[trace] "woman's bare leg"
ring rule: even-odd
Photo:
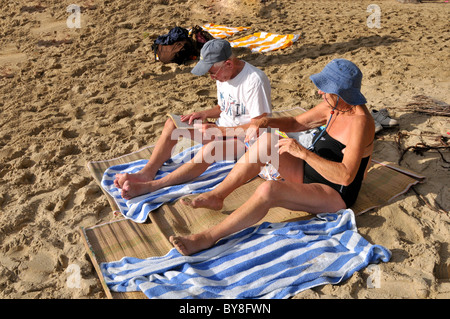
[[[172,236],[168,239],[182,255],[190,255],[213,246],[219,239],[251,226],[261,220],[267,213],[271,207],[283,207],[289,209],[306,211],[311,213],[332,212],[340,209],[345,208],[345,204],[339,194],[329,186],[320,184],[298,184],[290,182],[276,181],[267,181],[259,186],[251,198],[219,224],[201,233],[187,236]]]
[[[232,170],[222,182],[214,190],[200,195],[191,200],[182,199],[182,203],[190,206],[194,208],[198,208],[202,207],[216,210],[220,210],[223,206],[224,199],[234,190],[248,181],[252,178],[258,175],[263,165],[267,162],[271,161],[272,145],[276,144],[273,139],[277,138],[271,134],[263,134],[238,161],[235,165]]]

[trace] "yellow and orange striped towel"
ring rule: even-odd
[[[231,47],[248,47],[254,52],[268,52],[286,48],[290,46],[300,38],[300,35],[290,34],[277,34],[265,32],[259,32],[234,40],[230,41]],[[231,36],[237,33],[250,29],[250,27],[230,27],[222,25],[218,25],[213,23],[209,23],[202,26],[202,28],[210,33],[215,39],[223,39]]]
[[[300,38],[300,35],[288,34],[283,35],[264,32],[258,32],[253,34],[236,40],[230,41],[231,47],[246,47],[250,48],[254,52],[266,52],[273,51],[286,48],[290,46]]]
[[[202,28],[210,33],[214,38],[218,38],[222,39],[233,35],[239,32],[244,31],[250,29],[250,27],[228,27],[223,25],[219,25],[211,23],[210,23],[203,25]]]

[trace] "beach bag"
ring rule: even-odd
[[[191,37],[198,52],[198,56],[200,54],[200,50],[201,50],[204,44],[210,40],[214,39],[214,37],[208,32],[199,26],[197,25],[192,28],[192,29],[190,33],[190,37]]]
[[[170,63],[176,63],[180,65],[185,63],[189,60],[195,60],[198,58],[201,49],[206,42],[213,38],[209,33],[198,26],[195,26],[190,33],[187,29],[179,27],[175,27],[170,30],[168,34],[159,36],[154,42],[152,46],[155,55],[155,59],[160,61],[165,64]]]

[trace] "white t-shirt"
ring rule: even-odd
[[[221,110],[220,117],[217,119],[216,124],[223,127],[232,127],[249,123],[251,119],[265,113],[269,115],[272,113],[271,100],[271,92],[270,81],[263,71],[245,62],[245,66],[236,77],[225,82],[216,81],[217,89],[218,104]]]

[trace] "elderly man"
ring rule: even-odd
[[[125,200],[169,186],[187,182],[199,176],[212,164],[205,158],[216,150],[222,149],[224,156],[223,160],[239,159],[245,152],[244,137],[243,132],[249,127],[252,120],[261,118],[271,114],[271,90],[269,78],[262,71],[248,63],[235,57],[228,41],[215,39],[207,42],[201,50],[200,60],[191,72],[199,76],[209,73],[212,79],[216,80],[218,104],[213,108],[181,116],[181,120],[190,124],[197,120],[204,121],[209,118],[217,118],[215,124],[203,124],[196,127],[204,134],[195,134],[195,130],[188,130],[192,140],[201,135],[199,142],[204,145],[191,161],[186,163],[173,172],[160,179],[154,180],[155,176],[162,164],[171,157],[172,149],[177,143],[177,139],[172,139],[172,134],[176,127],[171,117],[166,121],[163,131],[148,162],[142,170],[134,174],[117,174],[114,182],[115,186],[122,189],[121,195]],[[212,138],[205,135],[208,129],[213,129],[222,133],[220,138]]]

